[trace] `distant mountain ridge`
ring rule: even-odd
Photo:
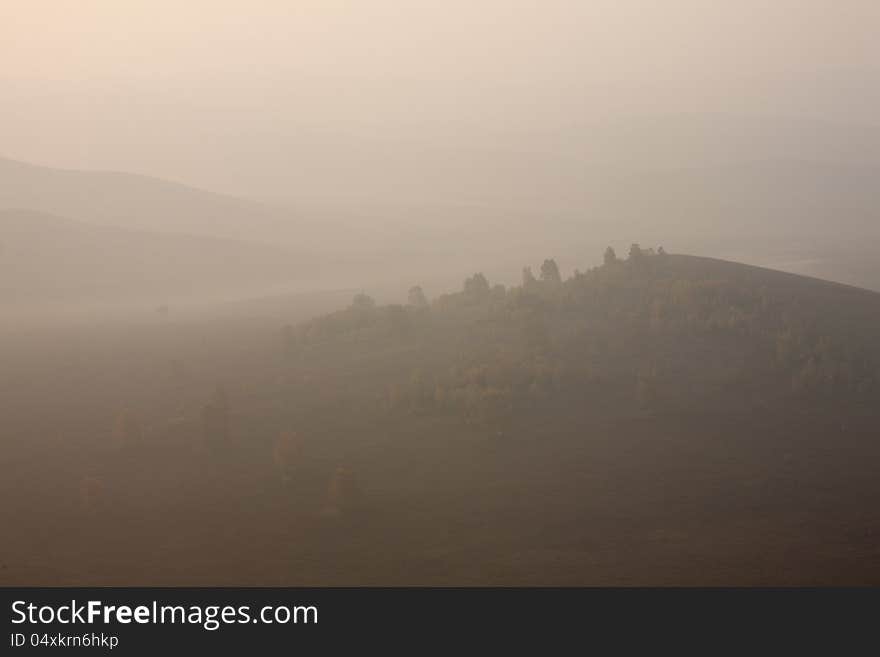
[[[0,210],[0,301],[21,303],[58,301],[71,302],[83,299],[132,300],[140,297],[164,298],[223,291],[264,289],[267,285],[293,281],[305,275],[305,263],[284,250],[262,245],[206,237],[131,230],[96,225],[29,210]]]
[[[297,224],[291,213],[269,207],[256,202],[198,189],[162,179],[128,173],[58,169],[28,164],[0,157],[0,209],[21,208],[101,224],[130,229],[217,236],[230,239],[254,241],[265,241],[269,235],[283,236],[295,232]]]
[[[464,156],[457,153],[448,161],[428,151],[406,175],[435,182],[436,204],[406,204],[407,178],[398,180],[402,198],[391,204],[360,201],[347,186],[321,202],[294,203],[299,193],[308,198],[308,181],[291,172],[291,209],[203,190],[157,178],[125,173],[56,169],[0,158],[0,209],[24,209],[106,226],[247,241],[290,250],[301,263],[323,263],[340,275],[334,286],[362,285],[362,281],[395,281],[401,271],[418,271],[420,280],[432,288],[445,287],[453,272],[470,267],[502,268],[515,277],[517,263],[535,250],[557,254],[563,263],[581,264],[581,255],[607,245],[626,246],[632,236],[685,251],[758,264],[880,290],[880,265],[872,245],[880,239],[880,188],[874,183],[880,172],[872,130],[836,141],[833,137],[787,153],[798,131],[775,136],[772,159],[745,159],[748,142],[738,158],[722,163],[724,148],[708,139],[711,125],[704,120],[688,142],[690,118],[672,122],[660,145],[642,144],[652,132],[644,128],[622,142],[609,138],[591,150],[587,142],[564,146],[548,135],[543,152],[507,154],[498,161],[481,162],[478,156],[467,169],[472,174],[454,184],[442,174]],[[708,151],[689,165],[661,158],[679,139],[693,144],[692,152]],[[589,152],[610,150],[621,143],[636,150],[621,149],[619,166],[604,168],[590,164]],[[456,197],[471,193],[487,202],[456,205]],[[859,136],[867,144],[858,158],[846,160]],[[356,164],[333,152],[341,171]],[[773,123],[756,132],[769,138],[778,124]],[[358,184],[364,184],[375,172],[361,171]],[[736,136],[752,134],[743,128]]]

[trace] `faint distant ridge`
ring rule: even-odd
[[[0,210],[0,301],[11,303],[73,303],[85,300],[123,300],[183,298],[192,295],[264,291],[270,286],[300,280],[306,273],[306,262],[287,251],[267,245],[201,236],[124,229],[111,226],[97,225],[30,210]]]
[[[252,201],[207,191],[149,176],[118,172],[69,170],[34,165],[0,157],[0,209],[24,209],[127,229],[180,233],[252,241],[274,241],[302,230],[305,221],[289,212]]]

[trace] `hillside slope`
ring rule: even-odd
[[[195,294],[251,291],[291,281],[304,275],[306,263],[283,250],[249,243],[201,237],[129,230],[94,225],[41,213],[21,210],[0,210],[0,300],[11,303],[62,301],[68,303],[84,300],[131,300],[146,297],[184,297]]]
[[[3,547],[2,583],[121,585],[787,585],[880,584],[880,527],[877,430],[880,393],[880,294],[753,267],[633,248],[632,255],[563,279],[551,259],[513,288],[494,287],[479,273],[468,278],[460,291],[429,301],[414,288],[407,305],[379,306],[360,293],[348,308],[305,321],[299,304],[278,300],[277,312],[130,327],[20,333],[3,341],[0,407],[7,431],[0,519],[18,527]]]
[[[855,398],[857,389],[872,395],[880,383],[880,347],[875,340],[880,327],[880,294],[852,287],[719,260],[644,252],[635,247],[627,261],[613,258],[604,265],[562,280],[554,260],[544,261],[539,279],[526,270],[523,285],[507,289],[489,284],[481,273],[466,280],[462,293],[444,295],[423,308],[392,306],[377,309],[363,300],[337,313],[288,329],[290,345],[308,363],[322,354],[334,360],[347,354],[346,376],[350,382],[362,379],[375,388],[378,373],[352,371],[353,363],[380,365],[390,386],[388,404],[442,409],[451,401],[456,411],[494,414],[499,408],[520,406],[536,394],[538,399],[598,385],[603,393],[625,398],[651,397],[651,404],[686,406],[695,399],[742,408],[792,393],[823,390],[839,397]],[[398,374],[391,378],[390,358],[395,360]]]
[[[156,178],[125,173],[55,169],[0,158],[0,209],[21,208],[126,229],[198,234],[234,239],[257,241],[266,240],[270,235],[289,236],[302,229],[305,220],[255,202],[205,191]]]

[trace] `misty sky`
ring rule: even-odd
[[[353,194],[393,195],[397,170],[403,172],[448,150],[533,149],[536,135],[573,130],[610,116],[719,112],[816,118],[857,123],[870,123],[878,110],[880,5],[872,0],[747,0],[743,2],[623,0],[566,1],[472,0],[269,1],[71,0],[5,0],[0,7],[0,155],[43,164],[79,168],[118,169],[163,176],[218,190],[266,198],[292,198],[291,180],[301,196],[332,194],[337,183],[361,171],[385,170],[348,186]]]

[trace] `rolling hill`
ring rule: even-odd
[[[94,300],[126,302],[184,298],[196,295],[241,293],[259,291],[305,278],[309,262],[289,252],[263,245],[197,236],[130,230],[96,225],[27,210],[0,210],[0,298],[7,306],[54,302],[74,303]]]
[[[303,226],[303,220],[259,203],[205,191],[155,178],[125,173],[69,170],[37,166],[0,157],[0,209],[21,208],[123,229],[195,234],[249,241],[274,241],[296,234]]]

